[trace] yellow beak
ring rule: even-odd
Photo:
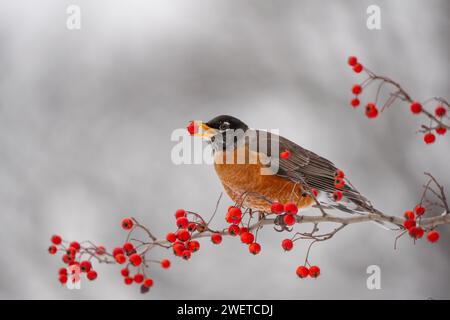
[[[201,137],[205,139],[209,139],[218,133],[219,131],[213,128],[211,128],[203,122],[201,121],[194,121],[192,122],[196,128],[198,128],[192,135],[194,136]]]

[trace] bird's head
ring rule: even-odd
[[[209,122],[196,121],[190,122],[193,127],[191,134],[195,136],[199,136],[206,139],[210,139],[218,135],[218,134],[225,135],[227,132],[241,130],[245,133],[249,128],[245,123],[238,119],[234,117],[226,115],[220,115],[208,121]]]

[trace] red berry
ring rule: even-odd
[[[409,229],[409,235],[414,238],[416,239],[420,239],[423,235],[424,234],[424,230],[422,228],[418,227],[413,227]]]
[[[213,233],[211,236],[211,241],[215,244],[220,244],[222,241],[222,237],[220,233]]]
[[[59,277],[59,280],[61,284],[65,284],[66,283],[68,279],[67,275],[63,274],[62,273]]]
[[[414,217],[414,212],[410,210],[404,212],[404,217],[408,220],[414,220],[415,216]]]
[[[309,275],[313,278],[317,278],[320,274],[320,268],[317,266],[311,266],[309,269]]]
[[[341,178],[336,178],[335,181],[335,188],[340,189],[344,188],[345,182],[345,180]]]
[[[197,224],[195,222],[191,222],[187,225],[189,226],[187,227],[190,232],[192,232],[196,230],[197,228]]]
[[[129,258],[129,260],[134,266],[138,266],[142,263],[142,259],[141,255],[134,253],[136,254],[132,254]]]
[[[233,206],[228,209],[228,211],[229,219],[234,223],[239,223],[242,217],[242,211],[238,208]]]
[[[447,129],[444,127],[439,127],[435,129],[436,133],[440,135],[444,135],[446,133]]]
[[[309,269],[305,266],[300,266],[296,269],[296,273],[298,277],[302,278],[306,278],[309,274]]]
[[[101,255],[105,254],[106,250],[107,249],[103,246],[98,246],[96,249],[96,253],[97,255]]]
[[[333,194],[334,201],[338,202],[339,201],[341,200],[343,196],[342,192],[338,191],[335,191]]]
[[[351,106],[355,108],[359,106],[360,104],[360,100],[357,98],[353,98],[351,101]]]
[[[73,266],[74,265],[78,266],[81,264],[77,261],[74,260],[70,262],[69,265],[69,266]],[[74,272],[75,271],[71,272],[74,273]]]
[[[429,231],[427,235],[427,238],[429,242],[434,243],[438,241],[440,237],[440,235],[437,231],[433,230],[431,231]]]
[[[403,224],[406,229],[411,229],[409,228],[415,227],[416,223],[415,220],[405,220]]]
[[[335,173],[335,178],[339,178],[343,179],[345,176],[344,172],[342,170],[338,169],[337,169]]]
[[[225,218],[228,223],[233,224],[238,224],[240,223],[242,218],[241,214],[234,210],[230,210],[232,211],[228,211]],[[239,211],[240,213],[240,210]]]
[[[294,216],[290,214],[286,214],[285,216],[284,214],[283,220],[286,225],[291,226],[295,224],[296,220]]]
[[[144,280],[144,286],[148,288],[152,286],[153,284],[153,280],[149,278],[148,278]]]
[[[66,254],[64,254],[62,258],[62,261],[67,264],[73,261],[73,259],[70,255]]]
[[[362,88],[359,84],[355,84],[352,88],[352,93],[356,95],[360,94],[362,92]]]
[[[116,261],[118,262],[116,263],[122,264],[126,262],[126,258],[125,255],[121,254],[116,254],[118,255],[114,256]]]
[[[73,248],[78,252],[79,251],[81,247],[79,243],[75,241],[73,242],[71,242],[69,246]]]
[[[90,262],[85,260],[80,263],[80,268],[82,272],[89,272],[91,270],[92,266]]]
[[[290,239],[284,239],[282,242],[282,248],[286,251],[290,251],[293,247],[293,241]]]
[[[444,106],[440,105],[435,109],[435,115],[438,117],[442,117],[446,115],[446,110]]]
[[[176,241],[177,237],[175,233],[170,232],[170,234],[169,232],[166,236],[166,240],[172,243]]]
[[[348,59],[348,64],[351,66],[355,66],[358,62],[358,61],[356,56],[350,56]]]
[[[133,220],[129,218],[124,218],[126,219],[123,219],[121,224],[123,229],[126,230],[130,230],[133,226],[134,225]]]
[[[244,244],[249,244],[253,243],[254,239],[254,235],[252,233],[248,232],[242,232],[240,236],[241,242],[246,243]]]
[[[410,106],[411,112],[414,114],[420,114],[422,111],[422,105],[418,102],[413,102]]]
[[[249,229],[246,227],[241,227],[240,230],[240,235],[241,235],[246,232],[249,232]]]
[[[229,212],[228,211],[225,217],[226,222],[231,224],[234,223],[234,222]]]
[[[71,256],[73,259],[76,255],[76,249],[72,247],[69,247],[66,251],[67,255]]]
[[[314,188],[312,188],[311,190],[312,196],[313,194],[315,198],[316,197],[318,196],[318,190]]]
[[[367,117],[369,118],[373,118],[377,117],[378,113],[378,110],[375,104],[371,103],[369,103],[366,105],[366,109],[365,112]]]
[[[229,226],[228,231],[228,232],[231,236],[235,236],[239,234],[240,233],[240,229],[238,225],[234,224],[233,224]]]
[[[53,235],[51,239],[51,242],[56,245],[57,245],[61,244],[62,240],[62,238],[58,235]]]
[[[88,275],[86,275],[89,280],[92,281],[96,279],[97,277],[97,272],[93,270],[91,270],[86,274]]]
[[[61,274],[67,275],[67,268],[63,268],[65,267],[61,268],[60,268],[58,272],[59,275],[63,275]]]
[[[198,125],[193,121],[192,121],[188,124],[187,128],[187,132],[188,131],[190,135],[192,135],[198,132]]]
[[[184,250],[182,253],[182,255],[183,259],[188,260],[190,259],[191,255],[191,250]]]
[[[192,240],[191,242],[190,240],[187,246],[190,251],[195,252],[199,250],[200,248],[200,243],[196,240]]]
[[[425,134],[423,138],[425,143],[427,144],[431,144],[434,143],[436,138],[434,134],[430,132],[429,132]]]
[[[285,159],[289,158],[290,156],[290,152],[286,150],[286,151],[281,152],[280,154],[280,158]]]
[[[417,215],[417,216],[421,216],[425,213],[426,209],[422,206],[419,204],[415,207],[415,211]]]
[[[49,253],[53,255],[54,254],[57,252],[57,247],[55,245],[51,245],[48,249]]]
[[[355,73],[359,73],[363,70],[363,66],[360,64],[358,63],[354,65],[353,69]]]
[[[261,246],[259,244],[255,242],[256,243],[251,243],[249,246],[249,252],[255,255],[259,253],[261,250]]]
[[[128,254],[134,251],[135,251],[134,245],[130,242],[127,242],[123,244],[123,250]]]
[[[180,229],[177,233],[177,237],[179,240],[184,242],[190,239],[190,235],[189,231],[188,231],[185,229]]]
[[[271,206],[271,209],[272,213],[280,214],[284,212],[284,208],[283,204],[282,204],[278,202],[273,202]]]
[[[170,262],[171,261],[167,259],[163,259],[161,262],[161,264],[162,268],[167,269],[169,268],[171,264]]]
[[[121,274],[123,277],[127,277],[129,276],[129,272],[128,268],[125,268],[121,269]]]
[[[181,217],[177,219],[176,224],[179,227],[177,228],[181,228],[186,229],[188,226],[189,222],[187,218],[185,217]]]
[[[297,214],[298,210],[298,208],[296,204],[291,202],[290,203],[286,203],[284,207],[284,208],[286,212],[286,213],[294,215]]]
[[[143,282],[144,281],[144,277],[143,274],[138,273],[136,274],[135,275],[133,279],[135,283],[139,283],[138,284]]]
[[[186,211],[182,209],[178,209],[175,213],[175,218],[177,219],[181,217],[186,217]]]
[[[173,251],[176,256],[181,256],[183,251],[186,249],[184,245],[185,244],[179,243],[175,243],[172,248],[173,248]]]
[[[127,285],[131,285],[133,282],[133,278],[129,277],[125,277],[124,279],[124,283]]]
[[[122,254],[123,256],[124,252],[123,249],[119,247],[116,247],[113,251],[113,255],[114,257],[118,255],[118,254]]]

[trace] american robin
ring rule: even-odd
[[[250,129],[243,121],[231,116],[221,115],[207,122],[194,121],[193,125],[197,128],[193,135],[207,139],[212,145],[215,169],[226,192],[233,201],[255,211],[270,213],[272,203],[276,201],[281,203],[294,202],[300,209],[319,205],[323,208],[334,208],[350,213],[378,213],[366,198],[359,193],[344,177],[346,183],[337,190],[336,185],[336,175],[341,173],[332,162],[308,150],[281,136],[265,131]]]

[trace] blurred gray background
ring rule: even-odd
[[[209,119],[218,114],[233,114],[257,128],[279,128],[282,135],[334,161],[378,208],[396,216],[413,207],[420,195],[424,171],[431,171],[449,188],[450,139],[445,136],[429,147],[416,132],[422,119],[411,115],[406,105],[397,104],[375,121],[369,121],[361,111],[349,107],[351,85],[363,77],[354,75],[346,64],[347,55],[354,54],[373,70],[397,80],[419,100],[436,95],[449,97],[449,1],[274,1],[207,1],[99,1],[78,0],[0,1],[0,240],[2,244],[0,259],[0,298],[56,299],[100,298],[188,299],[192,298],[351,299],[450,299],[450,264],[449,229],[441,228],[442,240],[436,245],[401,238],[398,251],[393,249],[395,235],[372,224],[350,226],[331,240],[315,246],[310,261],[322,267],[320,279],[303,281],[295,277],[295,267],[303,262],[307,243],[299,243],[293,252],[283,253],[279,242],[286,236],[265,228],[260,235],[264,251],[258,256],[251,256],[238,240],[226,238],[219,248],[204,240],[201,249],[189,262],[174,259],[171,270],[153,269],[155,284],[149,295],[141,296],[136,286],[124,287],[117,266],[96,266],[100,276],[95,283],[82,282],[82,290],[69,291],[56,280],[61,262],[46,252],[51,234],[59,233],[69,240],[90,240],[111,247],[124,241],[119,225],[122,217],[132,215],[147,223],[158,236],[173,229],[173,212],[181,206],[209,216],[222,189],[212,167],[205,165],[172,165],[170,133],[193,119]],[[366,27],[366,7],[372,3],[381,6],[382,31],[369,31]],[[66,7],[72,3],[81,6],[82,30],[71,31],[66,28]],[[366,289],[367,265],[380,265],[382,273],[382,290]],[[171,256],[170,252],[158,251],[154,257]],[[220,214],[231,202],[225,197]],[[221,217],[216,226],[225,224]]]

